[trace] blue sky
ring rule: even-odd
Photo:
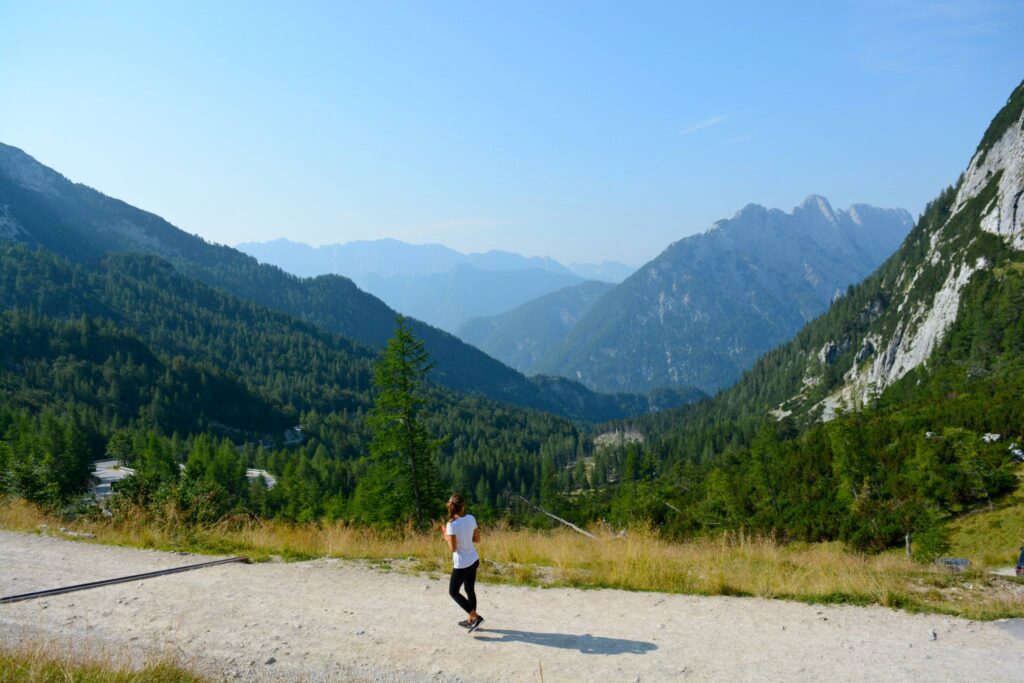
[[[788,209],[811,193],[825,194],[839,208],[856,201],[919,210],[962,171],[988,122],[1024,75],[1024,2],[972,1],[672,3],[524,2],[511,3],[21,2],[0,1],[0,141],[17,146],[70,177],[165,217],[188,231],[228,244],[283,236],[316,244],[389,236],[414,242],[437,241],[466,251],[500,248],[576,261],[612,259],[641,264],[665,247],[752,202]]]

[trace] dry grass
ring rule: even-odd
[[[0,646],[0,683],[202,683],[205,679],[170,662],[154,662],[133,669],[123,664],[123,653],[108,653],[108,657],[98,653],[84,653],[79,648],[62,647],[52,643],[41,643],[10,645],[5,643]]]
[[[1024,616],[1024,584],[1016,579],[995,577],[979,571],[956,575],[938,567],[913,563],[897,552],[870,556],[852,553],[839,543],[781,544],[772,539],[733,533],[681,543],[669,542],[648,531],[634,530],[621,539],[604,532],[596,542],[564,529],[548,532],[525,529],[484,529],[482,581],[584,588],[604,588],[712,595],[743,595],[826,603],[875,604],[918,611],[938,612],[977,618]],[[372,560],[403,560],[398,566],[439,573],[447,570],[449,559],[439,534],[423,534],[411,530],[381,531],[339,523],[298,525],[244,520],[190,530],[130,521],[139,517],[127,515],[121,520],[83,521],[65,524],[71,531],[95,534],[95,542],[131,546],[247,555],[257,560],[275,556],[291,559],[326,557]],[[50,531],[62,522],[19,500],[0,505],[0,527],[34,532],[44,523]]]

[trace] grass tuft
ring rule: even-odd
[[[133,669],[116,662],[121,658],[115,654],[105,657],[95,654],[87,654],[64,647],[58,647],[51,643],[0,645],[0,683],[203,683],[206,679],[171,662],[158,661]]]

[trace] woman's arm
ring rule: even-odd
[[[475,527],[477,528],[474,528],[473,535],[472,539],[474,543],[479,543],[480,541],[480,531],[479,527]]]
[[[452,535],[447,532],[447,524],[442,521],[441,527],[442,535],[448,547],[451,552],[455,552],[457,540],[456,536]]]

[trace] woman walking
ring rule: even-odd
[[[450,579],[449,594],[469,616],[458,624],[474,632],[484,620],[476,611],[477,603],[475,588],[476,573],[479,566],[479,557],[474,544],[480,541],[480,532],[474,516],[465,513],[465,501],[461,495],[455,494],[447,501],[448,522],[441,525],[442,535],[453,555],[453,569]],[[461,594],[460,589],[465,586],[465,597]]]

